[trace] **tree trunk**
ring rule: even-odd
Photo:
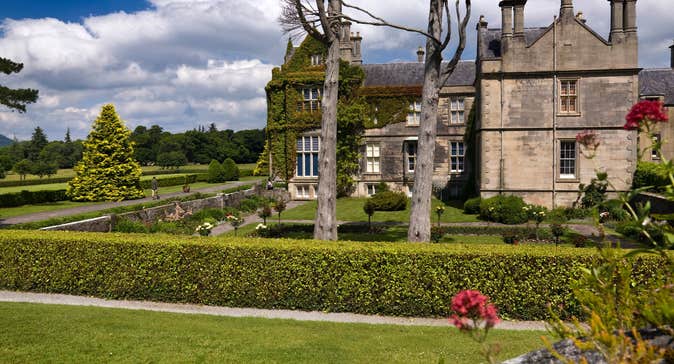
[[[430,212],[431,206],[432,184],[437,126],[437,115],[439,95],[439,83],[442,58],[440,46],[431,39],[427,39],[426,46],[426,54],[422,94],[421,115],[418,138],[418,145],[410,219],[410,224],[408,232],[408,240],[412,242],[429,242],[431,233],[431,217]],[[441,0],[430,0],[429,22],[428,33],[432,35],[437,39],[441,39],[443,9]]]
[[[326,59],[326,74],[321,102],[322,117],[321,124],[321,141],[319,155],[319,177],[317,197],[317,208],[314,232],[314,239],[321,240],[337,240],[336,207],[337,186],[336,181],[336,163],[337,113],[338,89],[340,54],[338,32],[326,32],[328,39],[328,53]],[[330,0],[329,8],[333,14],[337,12],[341,13],[341,0]]]

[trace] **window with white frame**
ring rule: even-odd
[[[559,112],[565,114],[576,114],[579,112],[578,103],[578,80],[560,80],[559,107]]]
[[[311,197],[310,194],[310,186],[308,185],[296,185],[296,197],[300,199],[307,199]]]
[[[318,156],[320,140],[318,136],[304,136],[297,139],[297,156],[296,177],[318,177],[318,163],[319,165]]]
[[[380,173],[380,145],[376,144],[366,144],[366,173]]]
[[[418,100],[415,101],[410,103],[407,118],[407,125],[412,126],[417,126],[420,124],[421,112],[421,102]]]
[[[303,100],[303,101],[297,103],[297,111],[313,112],[320,109],[320,98],[321,96],[319,88],[304,88],[300,90]]]
[[[450,124],[463,124],[465,119],[465,114],[464,97],[452,97],[450,100]]]
[[[661,134],[657,133],[653,135],[652,140],[653,145],[651,151],[651,158],[652,160],[656,160],[660,159],[660,158],[658,154],[658,148],[655,147],[660,143],[661,139]]]
[[[315,55],[311,55],[311,65],[314,66],[321,65],[322,63],[322,55],[318,54],[313,54]]]
[[[366,185],[367,191],[367,195],[369,196],[373,196],[377,191],[377,185],[375,184],[368,184]]]
[[[405,153],[406,169],[408,173],[414,173],[416,165],[417,155],[417,142],[407,142],[405,145]]]
[[[559,168],[559,177],[562,179],[577,179],[577,155],[576,140],[561,140],[560,143]]]
[[[450,144],[450,172],[455,173],[460,173],[464,171],[464,156],[465,158],[464,142],[452,141]]]

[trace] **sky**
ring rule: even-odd
[[[158,124],[168,131],[179,132],[214,123],[218,128],[239,130],[264,127],[266,123],[266,103],[264,87],[271,77],[271,70],[281,64],[287,39],[277,22],[280,11],[279,0],[31,0],[27,2],[12,1],[4,4],[0,27],[0,56],[25,64],[21,74],[0,75],[0,84],[14,88],[37,88],[40,92],[39,100],[23,114],[0,108],[0,134],[26,141],[37,125],[45,130],[50,140],[62,140],[68,127],[73,138],[85,138],[102,105],[112,102],[129,128]],[[637,4],[640,45],[640,68],[669,67],[670,47],[674,38],[674,26],[671,21],[671,0],[639,0]],[[366,64],[416,60],[415,50],[425,42],[418,36],[398,31],[362,26],[353,26],[363,37],[363,54]],[[428,9],[428,0],[351,0],[355,3],[392,22],[424,29]],[[480,15],[484,15],[490,27],[500,28],[499,0],[473,0],[467,47],[462,59],[475,59],[475,25]],[[610,9],[607,0],[574,0],[575,12],[582,11],[589,26],[603,36],[608,38]],[[548,26],[559,11],[560,0],[530,0],[525,9],[525,25],[529,27]]]

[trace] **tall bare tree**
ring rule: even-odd
[[[319,153],[319,177],[317,197],[318,203],[314,231],[314,238],[320,240],[337,240],[336,207],[337,190],[336,181],[336,165],[337,109],[340,54],[339,44],[341,31],[342,4],[340,0],[316,0],[314,4],[307,0],[283,0],[282,14],[279,20],[285,32],[290,33],[303,31],[324,44],[328,49],[325,62],[326,66],[326,72],[321,103],[322,116],[321,125],[321,141]]]
[[[422,93],[421,117],[418,135],[417,163],[415,167],[414,187],[412,199],[412,204],[408,234],[408,240],[415,242],[430,242],[431,224],[431,218],[430,214],[431,206],[433,167],[438,117],[438,103],[440,90],[454,70],[460,59],[466,44],[466,29],[471,11],[471,0],[464,0],[466,13],[462,18],[460,7],[460,0],[455,0],[455,7],[458,24],[459,42],[450,61],[444,64],[442,54],[449,44],[452,38],[452,15],[449,4],[450,0],[430,0],[428,27],[426,31],[390,23],[362,8],[342,1],[343,7],[352,9],[361,16],[365,15],[365,19],[349,16],[342,17],[355,23],[389,27],[424,35],[426,39],[426,48],[424,68],[424,79]],[[442,29],[445,23],[447,28]]]

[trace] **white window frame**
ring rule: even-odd
[[[318,112],[321,108],[321,89],[316,87],[307,87],[299,90],[301,95],[302,101],[298,102],[297,107],[297,111],[302,112]]]
[[[378,174],[381,173],[381,155],[380,144],[366,144],[366,173]]]
[[[405,142],[405,170],[409,173],[415,173],[418,151],[418,144],[415,142]],[[413,154],[409,153],[413,150]]]
[[[320,54],[313,54],[315,55],[311,55],[311,65],[313,66],[317,66],[322,64],[322,55]]]
[[[465,124],[465,97],[450,97],[450,124]]]
[[[299,199],[310,199],[311,197],[311,192],[310,185],[296,185],[296,197]]]
[[[579,79],[575,78],[576,79],[559,79],[559,97],[558,113],[562,115],[576,115],[580,114],[580,105],[579,101],[580,97],[579,86]],[[570,109],[573,105],[573,110]]]
[[[367,196],[373,196],[377,191],[377,184],[366,184],[366,190]]]
[[[316,136],[302,136],[297,139],[296,151],[297,155],[296,168],[296,177],[304,178],[309,178],[318,177],[318,173],[313,173],[318,171],[318,165],[315,156],[317,157],[320,150],[320,137]],[[309,161],[310,175],[305,174],[306,169],[305,164],[307,155],[309,155]]]
[[[569,180],[573,181],[578,180],[579,162],[578,154],[579,150],[576,140],[572,139],[563,139],[559,141],[558,170],[558,176],[560,180]],[[571,160],[573,163],[573,168],[562,165]],[[564,148],[573,145],[573,152],[569,153],[570,149]]]
[[[409,104],[407,119],[407,125],[410,126],[419,126],[420,124],[421,112],[421,100],[416,100]]]
[[[450,141],[450,173],[463,173],[465,170],[465,145],[463,141]]]

